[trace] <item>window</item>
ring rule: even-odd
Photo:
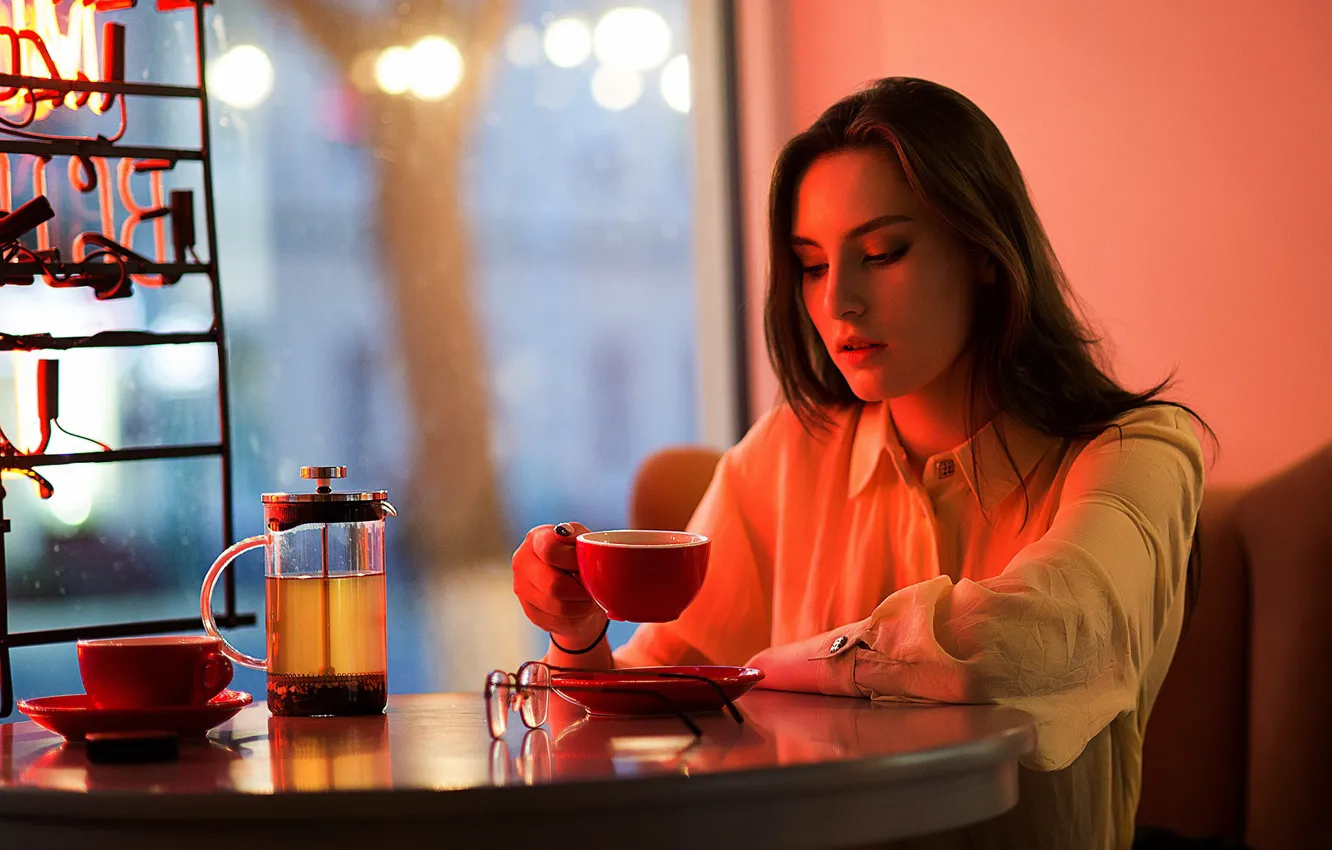
[[[508,557],[530,525],[574,518],[592,527],[621,527],[633,468],[654,447],[701,440],[699,297],[695,279],[695,115],[690,103],[688,3],[672,0],[626,9],[609,2],[448,3],[449,16],[413,18],[415,3],[257,1],[223,3],[210,12],[209,55],[218,251],[230,350],[236,534],[261,533],[261,492],[298,489],[301,464],[346,464],[349,487],[386,487],[401,516],[389,524],[390,690],[397,692],[474,688],[474,672],[532,657],[544,644],[509,593]],[[52,468],[57,497],[42,502],[25,481],[5,481],[11,630],[186,616],[196,611],[199,582],[221,547],[221,483],[215,458]],[[73,431],[119,446],[217,440],[216,368],[208,345],[60,353],[62,422]],[[199,330],[210,317],[206,288],[188,281],[114,302],[96,302],[87,290],[0,286],[0,333],[82,333],[105,328]],[[160,13],[144,3],[113,16],[128,25],[129,78],[188,82],[193,72],[189,12]],[[17,697],[81,691],[72,644],[13,650]],[[35,367],[33,355],[0,355],[0,427],[13,434]],[[168,145],[194,133],[194,117],[176,103],[131,112],[132,132]],[[260,558],[245,555],[236,568],[241,610],[263,612]],[[257,626],[228,635],[245,651],[260,655],[263,635]],[[262,675],[238,670],[235,686],[262,693]],[[56,113],[49,120],[80,128],[87,117]],[[74,451],[75,438],[60,436],[51,450]]]

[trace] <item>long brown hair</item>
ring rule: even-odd
[[[882,150],[895,157],[915,195],[971,247],[994,263],[996,285],[978,286],[968,347],[973,356],[968,403],[964,415],[968,433],[976,430],[976,411],[997,410],[1042,433],[1067,440],[1091,438],[1112,427],[1124,413],[1150,405],[1174,404],[1162,398],[1170,379],[1137,393],[1122,387],[1102,365],[1097,339],[1073,308],[1077,303],[1034,207],[1020,169],[999,129],[973,102],[947,87],[918,78],[896,77],[879,80],[833,105],[782,149],[774,168],[769,209],[770,278],[765,311],[765,331],[770,356],[785,400],[809,430],[828,424],[828,408],[860,404],[821,342],[801,298],[801,267],[791,243],[796,190],[809,165],[822,156],[848,149]],[[1186,611],[1192,611],[1199,585],[1197,534],[1187,570]],[[1189,407],[1177,404],[1188,413],[1215,439],[1210,429]],[[1013,462],[1002,431],[998,439]]]

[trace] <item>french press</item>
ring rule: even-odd
[[[346,477],[346,467],[301,467],[301,478],[316,480],[314,493],[263,493],[266,533],[240,541],[223,552],[208,571],[201,590],[201,613],[207,633],[222,640],[222,651],[235,663],[267,672],[267,703],[272,714],[298,716],[361,715],[383,712],[387,699],[385,519],[397,515],[385,491],[333,492],[330,481]],[[260,547],[265,549],[266,658],[256,659],[239,651],[219,633],[210,603],[217,579],[232,560],[247,550]]]

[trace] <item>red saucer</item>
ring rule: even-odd
[[[675,709],[685,712],[702,712],[720,710],[725,704],[717,689],[733,700],[744,694],[764,677],[763,671],[753,668],[726,666],[667,666],[663,667],[628,668],[604,671],[561,672],[552,674],[552,689],[568,701],[586,708],[590,714],[615,716],[658,715],[671,712],[661,700],[644,694],[653,691],[668,700]],[[713,681],[718,687],[694,679],[663,677],[662,673],[703,676]]]
[[[93,709],[86,693],[20,700],[16,707],[38,725],[71,741],[83,741],[88,733],[132,731],[171,731],[183,738],[202,737],[212,728],[228,720],[252,701],[252,695],[243,691],[225,690],[205,705],[134,709]]]

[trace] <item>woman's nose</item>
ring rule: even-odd
[[[837,263],[828,269],[828,285],[825,291],[825,309],[830,317],[843,318],[858,316],[865,311],[866,306],[863,277],[854,266],[848,267]]]

